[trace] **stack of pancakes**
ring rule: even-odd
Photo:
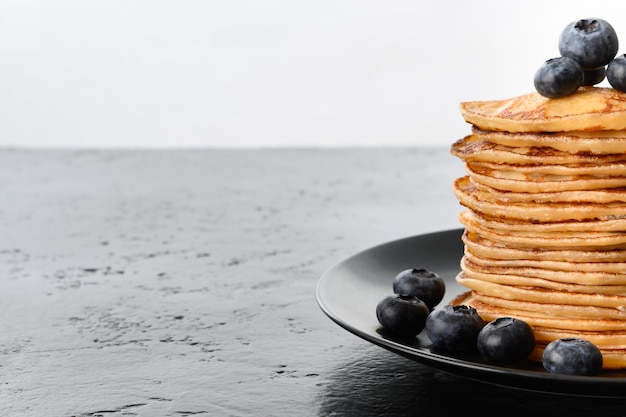
[[[452,144],[451,153],[463,161],[467,175],[457,179],[454,184],[455,195],[466,209],[458,216],[465,229],[462,239],[465,250],[457,281],[469,289],[452,303],[470,305],[487,321],[504,316],[517,317],[529,323],[535,331],[537,346],[530,359],[540,361],[544,346],[552,340],[568,337],[585,338],[601,349],[605,369],[626,368],[626,95],[611,88],[581,87],[576,93],[562,98],[549,99],[534,93],[505,100],[466,102],[461,104],[461,112],[465,120],[472,125],[472,134]]]

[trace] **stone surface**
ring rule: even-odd
[[[566,409],[560,397],[533,394],[534,402],[524,401],[528,394],[462,379],[418,364],[373,346],[333,324],[316,305],[315,288],[320,275],[330,266],[360,250],[406,236],[460,227],[455,215],[461,210],[451,191],[452,180],[463,173],[461,165],[443,148],[416,149],[99,151],[0,150],[1,227],[0,256],[0,415],[10,417],[233,416],[365,416],[460,413],[469,410],[467,401],[449,401],[452,396],[471,398],[475,407],[501,409],[568,411],[570,415],[622,409],[616,401],[568,399]]]

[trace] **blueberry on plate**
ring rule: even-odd
[[[376,315],[379,322],[383,328],[398,336],[405,337],[410,337],[419,334],[424,328],[426,319],[430,312],[426,304],[421,300],[415,296],[403,294],[388,295],[378,303],[376,309]]]
[[[537,92],[543,96],[549,98],[557,98],[566,96],[576,91],[582,85],[584,76],[584,72],[580,64],[571,58],[563,57],[556,57],[546,61],[539,67],[534,76],[534,85]]]
[[[433,310],[436,305],[443,299],[445,292],[445,283],[441,277],[435,273],[423,268],[412,268],[400,272],[395,278],[393,284],[393,292],[396,294],[406,294],[413,295],[424,301],[430,310]]]
[[[525,359],[531,354],[535,347],[535,340],[534,333],[530,325],[524,321],[516,318],[508,317],[500,317],[486,324],[477,336],[477,347],[478,351],[488,364],[497,365],[511,365],[520,362]]]
[[[455,352],[470,352],[476,350],[477,338],[480,331],[484,326],[485,322],[474,308],[466,305],[446,305],[431,312],[426,320],[425,327],[426,332],[434,347],[443,350]]]
[[[597,375],[601,371],[603,364],[603,360],[602,355],[598,347],[589,341],[578,338],[562,338],[551,342],[546,346],[542,355],[542,363],[544,368],[551,373],[572,375],[591,376]]]
[[[619,45],[618,38],[615,30],[606,20],[595,18],[583,19],[569,23],[563,30],[559,38],[558,48],[561,55],[575,60],[581,65],[584,70],[595,69],[606,65],[616,56]]]
[[[620,55],[613,59],[608,65],[606,71],[606,78],[609,83],[613,88],[622,92],[626,92],[626,55]]]

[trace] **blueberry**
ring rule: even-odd
[[[431,312],[426,320],[425,327],[426,332],[434,347],[447,351],[466,352],[475,351],[477,343],[477,336],[485,324],[483,320],[473,307],[462,305],[454,306],[450,305],[446,305]]]
[[[612,60],[608,65],[606,71],[606,77],[608,81],[614,89],[624,92],[626,92],[626,55],[620,55]]]
[[[487,363],[495,365],[509,365],[517,363],[528,357],[535,347],[535,339],[533,331],[529,324],[522,320],[510,317],[500,317],[486,324],[478,335],[477,342],[477,349]]]
[[[543,63],[536,72],[534,78],[534,86],[538,93],[545,97],[552,98],[557,98],[566,96],[574,92],[582,85],[584,74],[583,70],[579,64],[572,59],[565,57],[558,57],[547,60]]]
[[[377,318],[382,327],[398,336],[407,337],[414,336],[421,332],[424,328],[426,319],[430,312],[426,304],[421,300],[415,296],[403,294],[388,295],[378,303],[376,309]]]
[[[548,372],[552,373],[572,375],[593,376],[598,374],[602,368],[603,364],[602,354],[597,346],[586,340],[578,338],[565,338],[551,341],[545,348],[542,357],[542,363],[544,367]]]
[[[583,78],[582,85],[585,86],[592,86],[598,84],[604,80],[606,76],[606,67],[600,67],[592,70],[585,70],[583,74]]]
[[[606,20],[595,18],[581,19],[570,23],[565,27],[560,36],[558,46],[561,56],[567,57],[575,60],[586,70],[595,69],[607,65],[616,55],[618,50],[619,44],[617,35],[613,27]]]
[[[442,300],[445,293],[445,283],[442,278],[435,273],[425,269],[412,268],[400,272],[395,278],[393,284],[393,292],[396,294],[411,294],[423,300],[431,311]]]

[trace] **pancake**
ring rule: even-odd
[[[472,168],[467,162],[464,166],[466,171],[474,183],[481,183],[496,189],[507,191],[535,193],[542,192],[551,192],[574,191],[582,190],[584,191],[622,187],[626,187],[626,177],[622,176],[606,176],[602,177],[582,176],[529,176],[522,174],[518,174],[513,171],[489,170],[485,169],[479,170],[476,167]]]
[[[555,150],[574,154],[581,153],[600,154],[604,155],[611,154],[621,154],[626,153],[626,131],[601,130],[597,131],[543,132],[523,133],[519,132],[489,131],[473,126],[472,131],[475,136],[495,144],[513,148],[548,147]]]
[[[475,308],[481,317],[487,322],[503,316],[516,317],[528,322],[532,326],[539,326],[564,330],[609,331],[626,331],[626,312],[611,308],[549,303],[537,303],[533,302],[503,299],[470,291],[461,294],[451,301],[451,305],[466,305]]]
[[[590,203],[586,204],[568,203],[534,203],[520,204],[510,203],[506,204],[491,199],[471,183],[469,175],[455,180],[453,191],[460,203],[470,209],[491,217],[509,219],[518,219],[532,223],[553,222],[573,220],[587,220],[598,219],[602,220],[619,219],[626,219],[626,203],[616,202],[605,204],[598,204]]]
[[[556,329],[547,327],[535,326],[534,329],[535,336],[538,343],[546,344],[553,340],[566,337],[575,338],[582,338],[590,341],[600,347],[619,349],[626,349],[626,330],[612,330],[604,332],[583,330],[577,331],[564,331],[560,329]]]
[[[506,260],[558,262],[571,262],[575,260],[577,262],[626,262],[626,249],[608,249],[598,250],[598,248],[591,250],[587,248],[578,250],[570,249],[561,249],[534,247],[509,247],[506,242],[498,242],[487,239],[475,233],[466,230],[462,235],[462,240],[465,246],[474,254],[485,258],[489,258]]]
[[[466,245],[464,252],[464,257],[475,265],[502,269],[502,273],[512,273],[525,276],[538,277],[559,281],[570,282],[580,282],[579,279],[584,279],[588,284],[615,283],[621,282],[621,276],[626,274],[626,262],[591,262],[569,261],[561,261],[525,259],[522,257],[516,257],[512,259],[492,258],[483,257],[479,254],[475,253],[470,245]],[[563,278],[559,279],[558,275],[555,276],[551,273],[586,273],[584,277],[575,279],[569,278],[567,279]]]
[[[549,99],[535,92],[504,100],[476,101],[464,102],[460,104],[460,110],[465,121],[484,130],[515,132],[554,132],[612,130],[626,130],[626,94],[611,88],[587,87],[581,87],[574,93],[558,99]]]
[[[626,163],[622,162],[612,162],[596,164],[585,164],[581,163],[563,164],[538,164],[534,165],[528,164],[506,164],[502,162],[493,163],[495,162],[476,161],[467,163],[473,171],[507,172],[512,171],[517,178],[523,176],[526,178],[539,177],[548,179],[553,178],[573,179],[591,177],[622,176],[626,174]],[[513,174],[499,174],[505,176],[509,176]]]
[[[455,156],[466,161],[479,162],[496,162],[500,164],[580,164],[589,164],[602,165],[613,162],[626,162],[626,153],[602,154],[586,152],[569,153],[546,146],[515,147],[491,142],[477,135],[469,135],[455,142],[451,147],[451,153]]]
[[[587,307],[591,306],[604,308],[610,310],[614,310],[626,316],[626,295],[622,295],[598,293],[590,293],[570,292],[554,290],[541,287],[521,287],[490,282],[467,277],[462,271],[457,275],[456,279],[459,284],[478,293],[509,301],[515,301],[528,302],[538,304],[545,304],[579,306]]]
[[[603,203],[618,202],[626,202],[626,187],[619,187],[606,189],[588,190],[575,190],[556,192],[537,192],[533,193],[525,192],[503,191],[478,182],[472,181],[473,185],[479,190],[483,192],[488,193],[497,201],[506,203],[513,202],[534,202],[538,203],[559,202],[586,203],[585,202]]]
[[[470,211],[462,211],[459,216],[460,221],[468,231],[473,232],[492,240],[505,242],[511,247],[533,247],[540,246],[546,248],[565,248],[569,249],[592,248],[608,249],[621,248],[626,249],[626,232],[620,231],[613,232],[595,231],[561,231],[557,232],[553,231],[545,232],[538,230],[527,229],[523,230],[508,230],[504,231],[483,226],[477,221],[475,216],[472,216]]]
[[[589,271],[584,271],[544,269],[536,267],[516,267],[497,265],[487,262],[474,262],[475,258],[472,254],[463,256],[460,265],[465,277],[502,284],[529,287],[538,287],[570,292],[596,293],[626,295],[626,273],[620,273]]]
[[[486,228],[504,232],[515,231],[526,231],[536,233],[551,233],[568,231],[577,232],[622,232],[626,231],[626,218],[601,220],[595,219],[584,221],[573,220],[557,222],[529,223],[521,220],[498,218],[487,216],[472,210],[465,210],[458,214],[460,217],[467,217]]]

